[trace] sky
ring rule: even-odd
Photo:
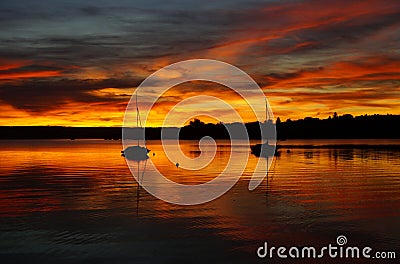
[[[216,59],[232,64],[247,72],[260,86],[267,97],[275,117],[279,117],[283,120],[303,118],[307,116],[325,118],[336,112],[340,114],[400,114],[400,0],[369,0],[361,1],[343,0],[264,1],[258,0],[202,1],[120,0],[108,1],[56,0],[29,1],[1,0],[0,5],[0,125],[121,126],[126,106],[134,90],[146,77],[166,65],[188,59]],[[174,104],[189,96],[198,95],[219,95],[226,100],[238,100],[224,86],[207,83],[190,83],[176,87],[158,103],[154,112],[154,122],[149,126],[156,126]]]

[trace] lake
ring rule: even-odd
[[[346,235],[349,245],[369,246],[376,251],[395,251],[400,258],[400,150],[394,149],[357,148],[356,144],[400,144],[400,140],[289,140],[281,143],[296,148],[282,148],[279,155],[273,159],[267,179],[252,192],[247,189],[257,157],[250,155],[241,178],[233,188],[218,199],[201,205],[183,206],[166,203],[149,194],[137,184],[130,172],[124,158],[120,156],[121,141],[89,140],[1,140],[0,146],[0,258],[2,263],[200,263],[208,262],[227,263],[276,263],[279,259],[260,259],[255,251],[267,241],[272,246],[310,246],[321,247],[330,243],[335,244],[337,236]],[[148,147],[157,154],[150,159],[172,180],[186,184],[199,184],[215,178],[227,162],[232,149],[239,153],[248,153],[249,149],[236,142],[237,148],[226,147],[228,141],[217,141],[218,150],[212,163],[204,169],[194,172],[178,168],[166,158],[159,141],[148,141]],[[183,153],[194,158],[200,154],[195,141],[181,141]],[[355,144],[354,148],[302,148],[301,145]],[[321,262],[340,263],[336,260],[328,259]],[[370,263],[348,260],[342,263]],[[302,263],[302,261],[289,260],[283,263]],[[389,260],[376,261],[371,263],[390,263]],[[232,171],[232,176],[237,176],[238,171]]]

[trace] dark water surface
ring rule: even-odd
[[[322,148],[310,149],[294,148],[289,152],[283,148],[280,156],[273,161],[267,181],[250,193],[248,186],[253,166],[257,161],[257,157],[251,156],[240,181],[226,194],[214,201],[199,206],[181,206],[169,204],[154,198],[144,190],[138,187],[124,160],[120,155],[121,141],[81,140],[22,141],[0,141],[0,263],[202,263],[206,262],[229,263],[275,263],[278,259],[267,260],[257,258],[256,251],[265,241],[274,246],[302,246],[311,245],[318,247],[335,244],[337,235],[346,235],[349,245],[370,246],[375,251],[395,251],[400,259],[400,151],[395,149],[358,149]],[[170,175],[171,179],[189,184],[194,184],[207,181],[216,176],[229,158],[230,148],[220,147],[216,157],[216,161],[204,170],[190,174],[170,163],[163,153],[161,145],[156,140],[147,144],[156,154],[152,159],[162,171]],[[198,156],[198,149],[193,141],[182,141],[183,152],[190,156]],[[400,144],[399,141],[346,141],[332,141],[341,144]],[[288,141],[281,144],[333,144],[331,141]],[[389,260],[379,261],[330,260],[334,263],[389,263]],[[284,263],[311,263],[311,261],[292,260]],[[234,150],[248,152],[248,148],[242,147]],[[327,259],[314,263],[327,263]]]

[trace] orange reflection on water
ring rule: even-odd
[[[7,217],[28,215],[38,212],[90,211],[90,216],[95,218],[102,217],[109,212],[121,214],[126,218],[148,218],[166,221],[177,221],[189,225],[189,229],[204,229],[230,240],[266,240],[266,236],[281,241],[287,239],[304,240],[304,232],[310,237],[322,231],[336,234],[339,222],[351,226],[354,231],[371,235],[400,238],[394,219],[399,219],[400,195],[398,191],[400,186],[399,151],[353,149],[293,149],[289,152],[283,148],[280,156],[274,158],[267,178],[256,190],[249,192],[248,185],[259,158],[250,155],[242,175],[238,167],[231,172],[230,177],[242,176],[238,183],[223,196],[211,202],[196,206],[179,206],[163,202],[153,197],[137,185],[126,164],[124,158],[120,156],[121,142],[113,141],[62,140],[58,141],[1,141],[0,194],[0,214]],[[248,148],[240,145],[232,148],[225,141],[219,142],[215,158],[206,168],[195,172],[176,167],[166,156],[159,141],[149,141],[148,146],[156,155],[149,154],[151,160],[169,179],[185,184],[196,184],[203,183],[216,177],[226,165],[232,149],[247,158]],[[181,146],[184,153],[193,158],[200,154],[197,141],[183,141]],[[245,162],[244,158],[235,160],[239,166]],[[172,190],[170,195],[180,195]]]

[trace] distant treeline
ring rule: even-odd
[[[387,138],[389,139],[400,138],[400,115],[365,115],[353,117],[352,115],[348,114],[339,116],[335,113],[333,116],[326,119],[313,118],[309,117],[293,121],[289,119],[282,123],[278,117],[276,124],[277,128],[278,138],[283,139],[309,139],[362,138]]]
[[[341,116],[335,115],[326,119],[313,118],[309,117],[293,121],[289,119],[283,122],[278,118],[276,122],[277,139],[300,139],[355,138],[400,138],[400,115],[366,115],[353,117],[350,113]],[[118,140],[122,137],[122,127],[72,127],[50,126],[2,126],[0,129],[0,139],[95,139]],[[179,132],[180,139],[199,139],[205,136],[209,136],[216,139],[229,139],[229,134],[225,126],[232,128],[240,126],[240,124],[217,124],[205,123],[196,119],[180,129],[178,128],[167,128],[165,134],[168,137]],[[260,139],[260,126],[264,128],[273,123],[262,123],[254,122],[245,124],[250,139]],[[161,139],[161,128],[145,128],[146,139]],[[234,138],[241,137],[233,135]]]

